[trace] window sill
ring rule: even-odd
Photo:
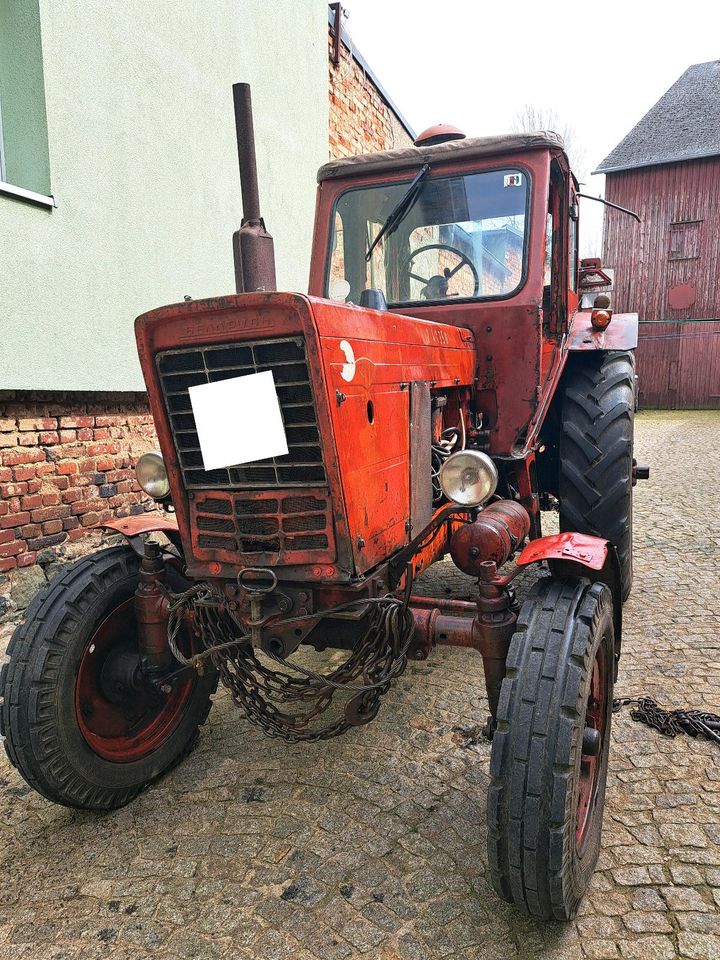
[[[1,181],[0,182],[0,195],[8,196],[28,203],[50,209],[55,208],[57,205],[54,197],[41,194]]]

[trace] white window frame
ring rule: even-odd
[[[1,102],[0,105],[0,195],[5,195],[29,202],[30,203],[52,209],[57,206],[54,197],[42,194],[11,184],[6,181],[6,174],[5,153],[3,131]]]
[[[0,181],[5,182],[6,178],[5,167],[4,142],[3,134],[2,115],[2,104],[0,101]]]

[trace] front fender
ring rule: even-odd
[[[615,628],[615,651],[616,663],[620,656],[622,633],[622,601],[620,565],[614,545],[602,538],[573,532],[564,532],[529,541],[517,559],[517,566],[521,568],[543,561],[548,561],[552,572],[558,576],[582,576],[593,582],[602,582],[608,586],[612,594]]]
[[[545,560],[565,560],[581,564],[595,571],[601,570],[606,563],[609,545],[607,540],[597,537],[570,532],[559,533],[529,541],[517,559],[517,565],[522,567]]]
[[[144,513],[139,515],[111,520],[97,524],[94,529],[107,529],[123,535],[136,553],[143,557],[143,542],[142,537],[150,533],[161,532],[166,535],[176,548],[181,549],[180,537],[177,522],[175,518],[161,516],[156,513]]]

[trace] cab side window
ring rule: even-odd
[[[546,216],[545,247],[543,282],[543,302],[542,306],[543,310],[544,322],[548,324],[552,310],[553,298],[553,286],[552,282],[553,276],[553,217],[550,209]]]
[[[567,292],[565,288],[566,245],[567,241],[566,222],[568,217],[565,180],[558,164],[553,161],[550,172],[550,181],[546,227],[546,241],[543,310],[548,329],[552,333],[562,330],[566,321],[567,307]]]
[[[577,200],[574,200],[570,208],[569,231],[569,268],[568,272],[570,289],[577,292],[578,280],[578,223]]]

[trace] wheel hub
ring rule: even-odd
[[[100,670],[99,681],[100,691],[107,701],[114,703],[119,703],[126,699],[132,694],[141,690],[144,685],[139,654],[129,646],[110,651]]]
[[[600,753],[601,741],[600,731],[593,727],[586,727],[583,733],[582,750],[582,755],[585,756],[597,757]]]
[[[603,758],[603,749],[605,738],[608,692],[608,680],[607,659],[605,655],[605,640],[598,647],[593,664],[582,739],[578,794],[576,844],[578,851],[583,848],[589,832],[597,797]]]
[[[129,598],[112,611],[98,627],[85,648],[78,668],[75,692],[76,717],[81,734],[92,750],[104,759],[120,763],[127,763],[141,760],[159,747],[171,734],[179,722],[192,689],[192,679],[179,678],[160,687],[145,676],[137,646],[133,599]]]

